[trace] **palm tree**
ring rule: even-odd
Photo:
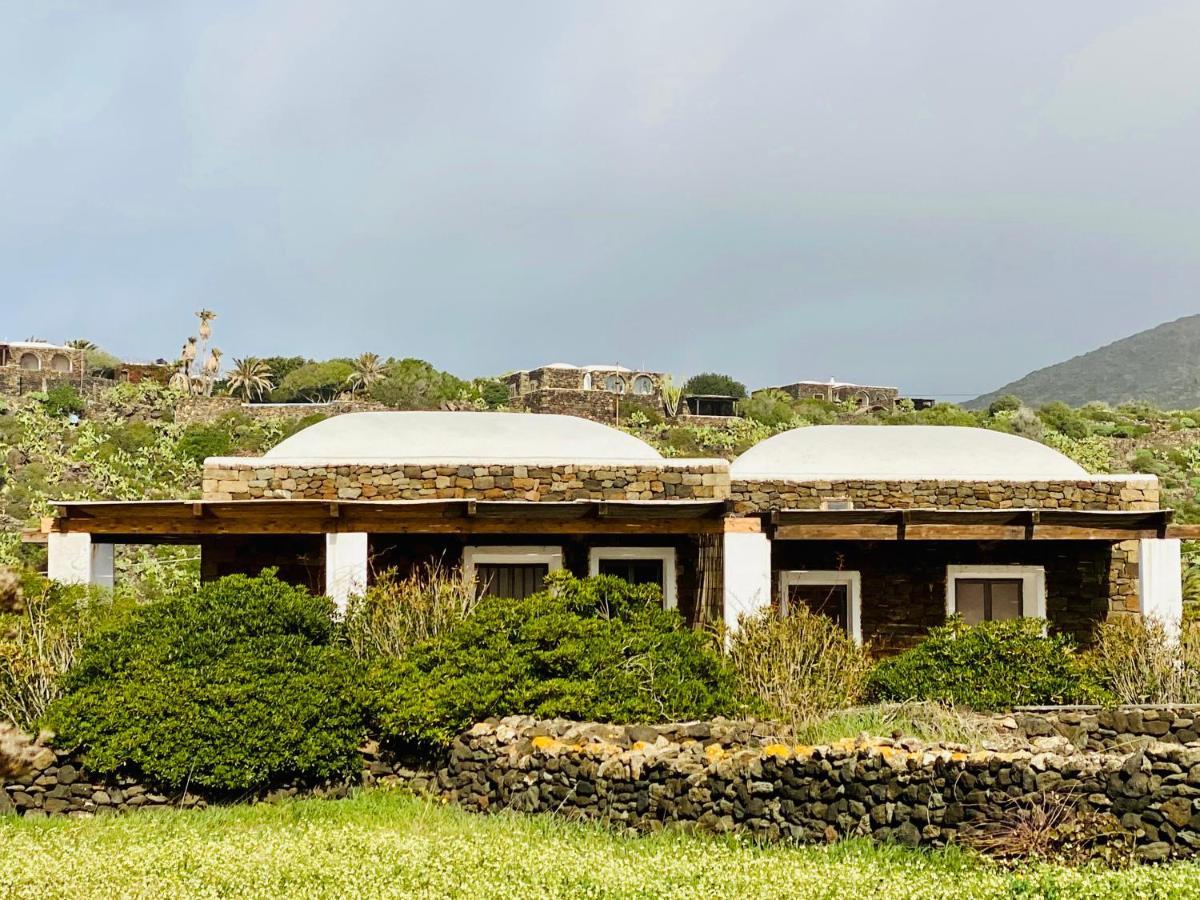
[[[66,342],[65,346],[75,349],[86,351],[92,351],[98,349],[97,345],[89,340],[80,338],[70,340]]]
[[[362,354],[353,362],[354,372],[348,376],[347,380],[351,386],[351,393],[368,389],[374,384],[386,377],[386,365],[377,354],[368,352]]]
[[[199,335],[201,341],[207,341],[212,335],[211,321],[217,317],[215,312],[207,309],[201,309],[196,314],[200,320]]]
[[[202,379],[204,383],[205,392],[205,396],[211,396],[213,385],[219,376],[220,370],[220,360],[222,353],[218,348],[212,348],[210,355],[204,362],[202,368]]]
[[[227,375],[228,384],[231,392],[242,397],[247,403],[255,398],[260,398],[274,387],[272,373],[268,365],[257,358],[250,357],[242,359],[234,359],[234,366]]]

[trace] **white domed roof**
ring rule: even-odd
[[[663,460],[660,454],[647,443],[616,429],[574,416],[519,413],[418,411],[352,413],[326,419],[284,440],[263,456],[270,461],[374,461],[470,461],[474,462],[605,461],[642,462]]]
[[[752,447],[733,462],[730,473],[734,479],[751,480],[788,479],[794,480],[831,479],[898,480],[927,479],[956,480],[1010,480],[1017,481],[1089,478],[1088,473],[1068,457],[1038,442],[1006,433],[979,428],[946,426],[849,426],[807,426],[778,434]]]

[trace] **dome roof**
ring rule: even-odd
[[[572,416],[519,413],[418,411],[414,412],[369,412],[345,414],[321,421],[284,440],[264,455],[265,460],[423,461],[522,462],[585,460],[635,462],[662,461],[661,455],[650,445],[626,433],[592,421]]]
[[[981,428],[943,426],[848,426],[808,426],[778,434],[752,447],[736,459],[731,468],[732,478],[747,480],[789,479],[794,480],[833,479],[896,480],[922,479],[1023,481],[1059,479],[1074,480],[1090,477],[1084,469],[1063,454],[1037,442],[1010,434]]]

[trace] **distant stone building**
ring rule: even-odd
[[[619,365],[600,365],[576,366],[564,363],[555,363],[532,369],[513,373],[504,378],[509,390],[511,407],[529,412],[573,415],[606,423],[616,421],[638,409],[662,412],[662,387],[665,376],[661,373],[632,370]]]
[[[872,386],[840,382],[831,379],[827,382],[811,381],[801,381],[776,388],[798,400],[815,399],[831,402],[853,402],[864,409],[875,411],[890,411],[894,409],[899,399],[899,389],[894,387]]]
[[[44,391],[63,383],[70,384],[78,388],[84,387],[87,377],[84,351],[80,349],[38,341],[16,341],[0,343],[0,393],[11,396],[16,396],[35,391]]]

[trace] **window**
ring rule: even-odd
[[[51,370],[60,373],[69,373],[71,370],[71,363],[69,357],[62,353],[53,355],[51,362]]]
[[[664,607],[670,609],[677,606],[676,565],[676,554],[674,548],[666,547],[593,547],[589,554],[589,575],[605,574],[620,577],[632,584],[656,583],[662,590]]]
[[[38,356],[32,353],[23,353],[19,360],[19,364],[22,369],[34,371],[41,369],[41,362]]]
[[[594,386],[594,382],[592,374],[590,372],[584,374],[582,386],[584,390],[592,390]]]
[[[636,395],[646,396],[652,394],[654,390],[654,385],[652,379],[644,375],[640,375],[634,379],[633,386],[633,393]]]
[[[948,566],[947,571],[946,594],[946,616],[957,614],[968,624],[976,624],[983,621],[998,621],[1026,617],[1045,618],[1045,576],[1043,567],[1037,566]]]
[[[862,642],[861,621],[861,577],[858,571],[785,571],[780,574],[779,610],[784,617],[799,604],[807,606],[812,612],[829,616],[858,643]]]
[[[618,375],[609,375],[605,381],[605,386],[606,390],[620,394],[624,394],[626,390],[626,383],[624,378]]]
[[[492,547],[475,546],[464,548],[463,563],[464,579],[475,584],[478,597],[492,596],[522,599],[542,590],[547,574],[562,568],[561,548],[553,547],[498,546]]]

